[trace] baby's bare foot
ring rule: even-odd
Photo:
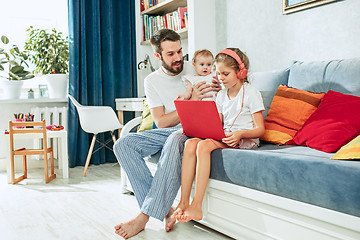
[[[142,213],[141,212],[138,216],[131,220],[125,223],[121,223],[121,224],[115,226],[115,233],[119,235],[125,239],[127,239],[138,234],[140,232],[145,228],[147,221],[148,223],[149,216],[146,215]]]

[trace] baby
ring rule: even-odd
[[[177,99],[189,100],[192,94],[193,88],[193,87],[200,82],[204,81],[208,84],[212,84],[213,77],[211,73],[212,73],[212,69],[214,58],[212,54],[209,50],[203,49],[204,50],[199,50],[194,53],[193,59],[193,63],[192,64],[197,74],[196,75],[192,75],[188,74],[182,77],[182,78],[186,85],[186,92]],[[216,97],[216,91],[212,91],[207,93],[213,97],[203,98],[203,100],[214,101],[215,101]]]

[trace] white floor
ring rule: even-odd
[[[119,166],[112,164],[105,164],[97,166],[90,166],[86,177],[82,177],[83,167],[70,168],[70,179],[66,180],[61,178],[61,172],[56,170],[57,178],[48,184],[44,184],[44,169],[30,169],[28,174],[29,178],[16,185],[7,184],[6,173],[0,172],[0,240],[7,240],[46,240],[54,239],[69,240],[83,240],[123,239],[114,233],[114,225],[129,220],[137,214],[139,210],[135,197],[129,194],[120,194],[120,179]],[[164,223],[151,218],[145,230],[131,239],[195,239],[214,240],[230,238],[194,222],[176,224],[173,230],[167,234],[164,229]]]

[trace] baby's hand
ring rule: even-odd
[[[175,100],[185,100],[184,96],[180,95],[178,96],[177,97]]]
[[[187,91],[183,94],[178,96],[178,98],[181,98],[176,100],[189,100],[191,98],[192,92],[189,92]]]

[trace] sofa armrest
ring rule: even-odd
[[[143,117],[137,117],[133,119],[126,123],[122,129],[120,134],[120,138],[125,135],[129,134],[132,129],[137,126],[140,125],[142,118]]]

